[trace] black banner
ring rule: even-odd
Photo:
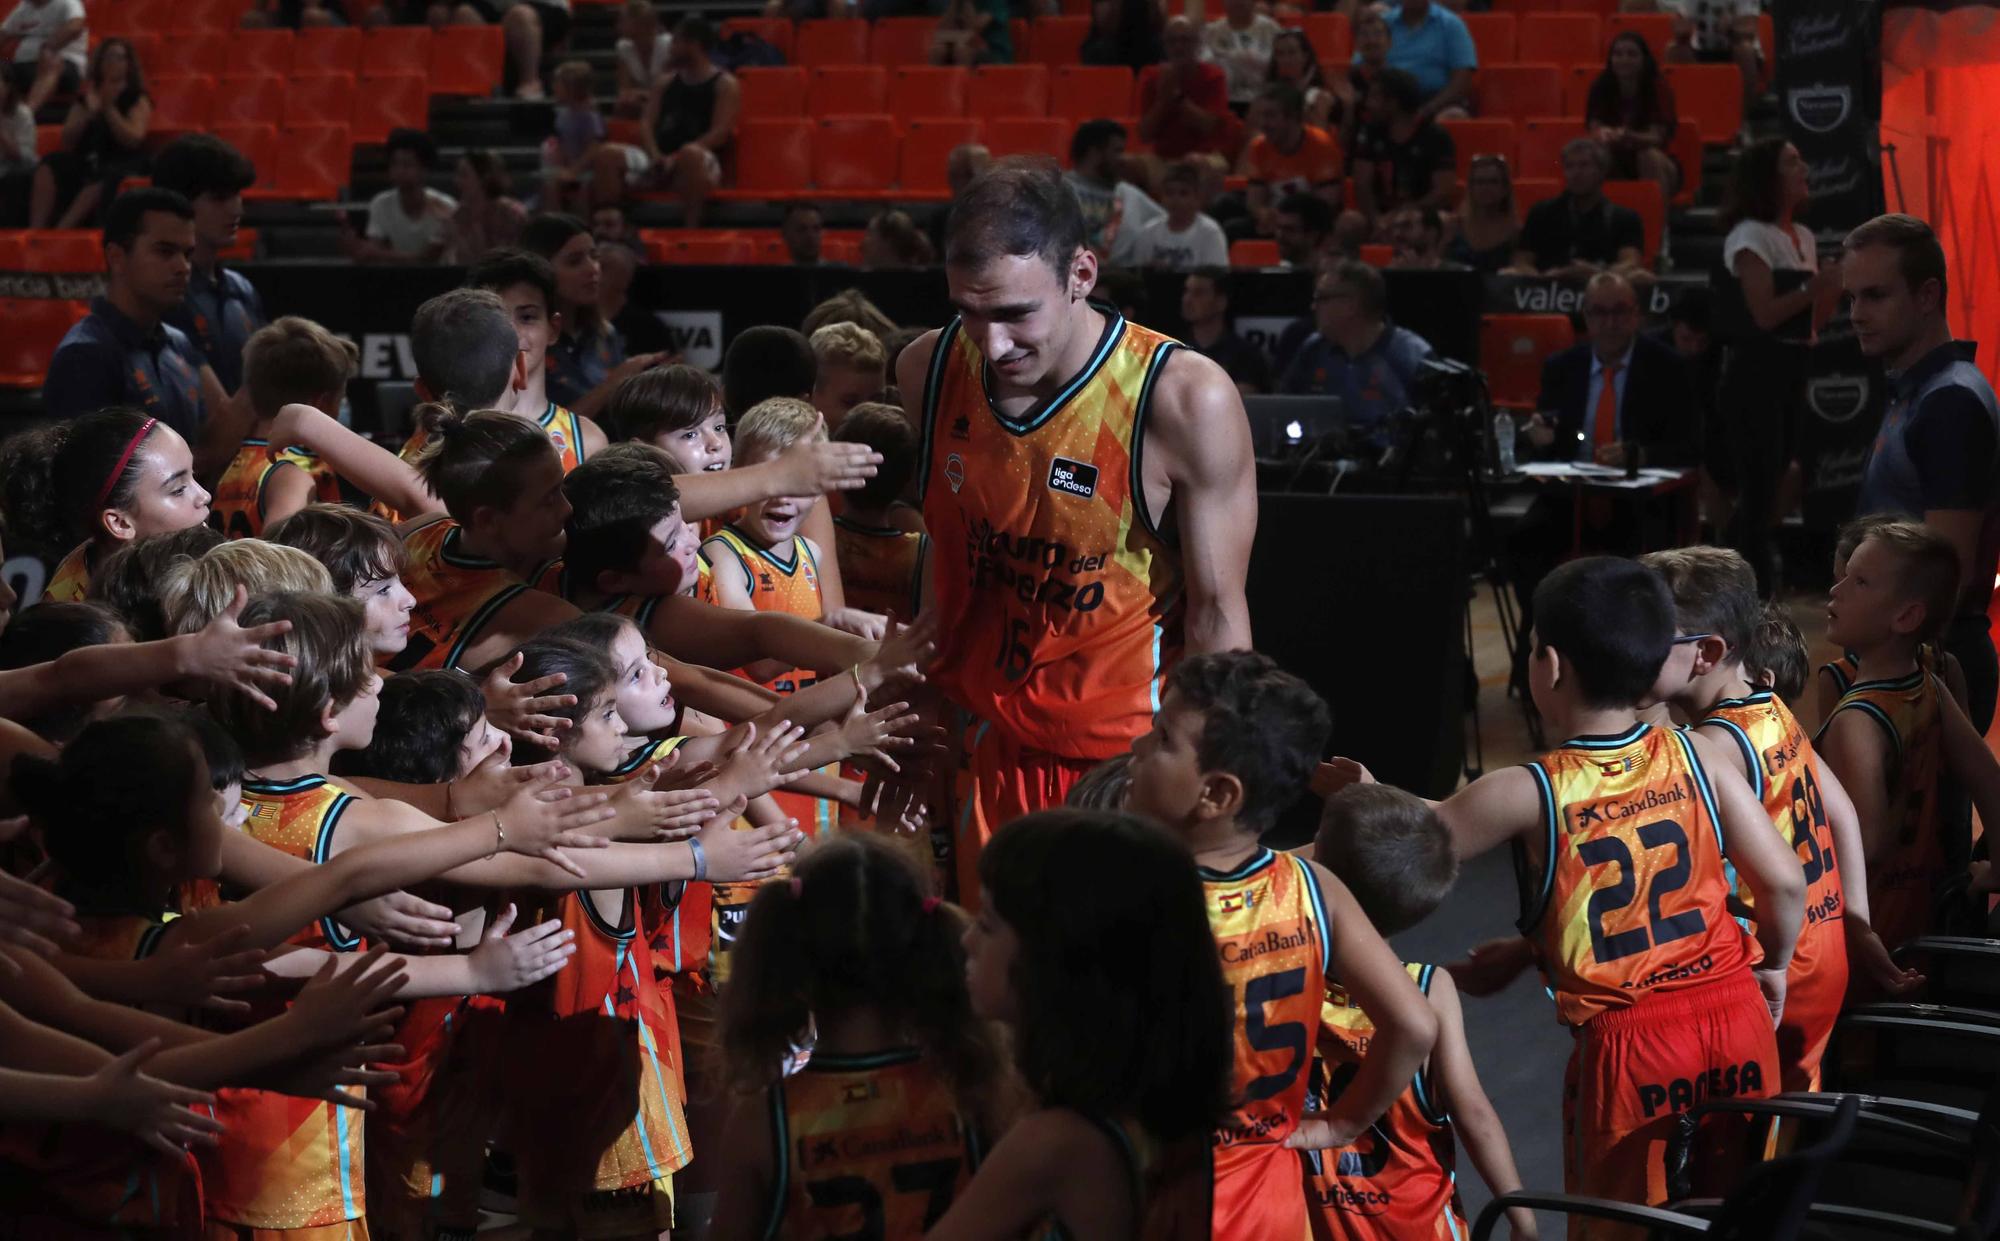
[[[1843,233],[1884,211],[1879,132],[1881,119],[1880,12],[1877,0],[1774,0],[1775,80],[1786,132],[1809,166],[1812,197],[1806,220],[1818,232]]]

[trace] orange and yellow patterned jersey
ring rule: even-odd
[[[260,841],[290,855],[319,864],[331,858],[333,834],[343,816],[357,800],[351,793],[320,775],[310,775],[287,781],[276,782],[247,777],[242,781],[242,803],[247,816],[241,830]],[[361,946],[361,940],[328,916],[291,937],[287,942],[335,951],[351,951]]]
[[[836,557],[849,606],[876,613],[891,614],[907,622],[919,611],[918,575],[929,541],[925,533],[863,523],[845,516],[834,517],[836,540]]]
[[[1690,738],[1676,731],[1639,724],[1619,736],[1574,738],[1530,765],[1543,806],[1546,833],[1537,860],[1517,846],[1516,859],[1522,893],[1521,931],[1532,939],[1564,1023],[1578,1026],[1600,1013],[1730,975],[1751,966],[1756,948],[1726,906],[1731,886],[1713,793]]]
[[[1388,1111],[1353,1142],[1336,1150],[1306,1152],[1305,1159],[1309,1216],[1315,1241],[1456,1241],[1469,1235],[1455,1187],[1455,1148],[1449,1115],[1432,1081],[1428,1061]],[[1374,1023],[1343,988],[1329,984],[1323,1009],[1309,1110],[1330,1108],[1358,1072],[1374,1034]],[[1404,968],[1428,996],[1435,966],[1411,963]]]
[[[1158,709],[1163,675],[1180,653],[1182,580],[1179,557],[1145,505],[1141,457],[1151,385],[1178,343],[1113,314],[1088,364],[1066,387],[1016,419],[994,407],[984,357],[955,320],[940,332],[924,394],[919,492],[934,551],[928,573],[941,624],[935,678],[949,697],[981,719],[999,724],[1021,745],[1072,758],[1105,759],[1126,751]]]
[[[41,602],[81,602],[86,599],[89,582],[89,552],[92,544],[85,542],[64,556],[52,569]]]
[[[693,597],[712,606],[721,606],[715,586],[712,564],[705,553],[698,556],[698,578],[693,591]]]
[[[1821,726],[1820,737],[1843,712],[1859,712],[1879,725],[1885,750],[1884,770],[1889,782],[1885,804],[1894,826],[1893,844],[1878,865],[1870,865],[1867,880],[1871,924],[1889,948],[1928,932],[1932,925],[1935,887],[1944,877],[1947,862],[1938,804],[1938,788],[1942,765],[1942,702],[1945,691],[1937,676],[1921,668],[1903,678],[1854,682]]]
[[[563,599],[584,611],[611,612],[632,618],[639,626],[643,634],[647,631],[662,596],[651,595],[623,594],[598,598],[596,602],[586,603],[567,569],[564,558],[558,557],[541,566],[531,580],[531,588]]]
[[[724,527],[706,547],[723,572],[740,573],[755,610],[762,612],[781,612],[816,621],[824,615],[817,564],[809,543],[797,534],[783,552],[765,549],[734,525]],[[781,695],[817,684],[817,674],[808,669],[795,669],[763,683]]]
[[[912,1047],[871,1055],[839,1056],[816,1052],[802,1070],[767,1089],[776,1176],[763,1235],[788,1241],[826,1241],[857,1236],[916,1241],[934,1226],[969,1182],[982,1154],[979,1134],[940,1075]]]
[[[567,408],[550,401],[542,414],[534,420],[547,433],[561,460],[565,475],[583,462],[585,451],[581,419]],[[429,441],[429,435],[423,425],[415,427],[398,454],[403,461],[413,463]]]
[[[1243,1100],[1215,1136],[1217,1173],[1224,1172],[1240,1152],[1281,1145],[1296,1127],[1305,1106],[1313,1033],[1319,1026],[1325,984],[1328,931],[1320,886],[1308,861],[1261,848],[1254,857],[1228,874],[1202,869],[1209,920],[1217,942],[1223,973],[1235,1000],[1235,1094]]]
[[[529,587],[499,563],[472,555],[462,548],[462,529],[450,519],[439,519],[408,531],[404,536],[405,560],[401,579],[415,599],[407,647],[387,661],[391,672],[436,668],[457,668],[465,652],[497,614]]]
[[[209,523],[230,538],[260,537],[265,525],[265,490],[277,471],[288,464],[308,472],[314,483],[313,501],[338,504],[343,500],[339,477],[314,453],[296,446],[273,451],[267,439],[245,439],[219,480],[213,493]]]

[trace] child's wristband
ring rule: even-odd
[[[691,850],[693,861],[693,881],[706,881],[708,870],[704,849],[699,839],[691,837],[688,841]]]

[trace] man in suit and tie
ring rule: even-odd
[[[1638,445],[1643,465],[1680,467],[1696,464],[1697,407],[1689,365],[1677,352],[1640,332],[1639,301],[1633,286],[1622,275],[1601,272],[1588,282],[1584,300],[1586,340],[1545,360],[1537,411],[1525,426],[1526,437],[1543,459],[1589,461],[1623,468],[1628,445]]]

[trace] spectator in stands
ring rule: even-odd
[[[1273,40],[1271,57],[1265,69],[1266,83],[1288,83],[1301,92],[1306,123],[1324,128],[1337,124],[1335,110],[1339,102],[1334,91],[1328,88],[1327,79],[1317,53],[1306,34],[1301,31],[1281,30]]]
[[[707,195],[722,183],[722,157],[732,143],[742,101],[737,78],[710,58],[716,37],[714,27],[700,17],[688,16],[675,25],[668,75],[656,85],[646,104],[640,134],[648,184],[673,191],[681,197],[686,226],[698,228]],[[608,200],[621,200],[628,173],[636,164],[622,147],[608,145],[601,157],[596,182]]]
[[[1322,198],[1308,193],[1294,193],[1278,201],[1272,220],[1272,237],[1278,247],[1282,264],[1294,268],[1314,268],[1331,239],[1336,225],[1332,207]]]
[[[817,328],[808,339],[816,359],[815,380],[810,401],[822,416],[829,431],[836,430],[849,411],[862,402],[878,400],[888,381],[886,349],[877,334],[852,322],[833,322]]]
[[[724,408],[732,425],[748,410],[769,397],[780,396],[809,400],[816,380],[816,358],[806,337],[792,329],[776,325],[755,325],[737,334],[725,351],[721,377]]]
[[[1129,237],[1165,213],[1163,208],[1140,189],[1119,175],[1127,140],[1126,129],[1116,121],[1098,118],[1082,122],[1073,134],[1070,152],[1070,167],[1063,178],[1080,203],[1086,226],[1086,243],[1102,257],[1110,256],[1123,245],[1129,247]]]
[[[39,160],[34,116],[24,100],[22,92],[11,75],[0,71],[0,227],[12,228],[26,223],[30,183]]]
[[[932,0],[929,10],[939,18],[930,52],[930,58],[933,64],[966,66],[1012,63],[1014,55],[1009,24],[1011,16],[1008,0]]]
[[[599,312],[602,272],[598,244],[588,228],[574,216],[540,212],[527,220],[520,241],[522,247],[547,259],[556,273],[556,311],[562,316],[561,333],[548,347],[546,388],[550,399],[582,416],[592,417],[601,409],[611,389],[631,375],[668,360],[658,351],[628,357],[623,336]]]
[[[1729,420],[1728,439],[1739,496],[1728,540],[1750,560],[1767,592],[1777,582],[1772,534],[1796,500],[1801,474],[1796,458],[1804,416],[1811,341],[1837,310],[1842,286],[1838,265],[1821,263],[1812,231],[1796,218],[1809,199],[1808,169],[1796,148],[1781,136],[1759,140],[1738,153],[1724,220],[1730,226],[1723,246],[1723,268],[1737,283],[1751,328],[1734,336],[1723,373],[1720,403]]]
[[[1449,210],[1457,196],[1455,143],[1449,134],[1423,109],[1422,87],[1406,69],[1386,68],[1370,82],[1364,104],[1367,119],[1357,132],[1350,155],[1349,179],[1353,187],[1353,206],[1343,215],[1339,226],[1343,247],[1351,249],[1366,240],[1384,238],[1387,215],[1405,204]]]
[[[1139,102],[1141,136],[1162,159],[1173,159],[1199,152],[1216,152],[1233,159],[1241,143],[1242,125],[1229,107],[1226,76],[1220,67],[1200,60],[1200,32],[1187,17],[1177,16],[1167,22],[1162,37],[1166,61],[1140,79]]]
[[[1391,8],[1386,15],[1392,37],[1386,64],[1413,74],[1421,90],[1420,115],[1426,119],[1448,119],[1467,115],[1467,101],[1478,60],[1470,32],[1460,17],[1443,4],[1427,0],[1405,0],[1400,8]]]
[[[1359,262],[1341,261],[1316,279],[1312,300],[1315,331],[1304,340],[1282,376],[1280,392],[1340,397],[1347,425],[1380,440],[1386,432],[1388,419],[1405,405],[1409,385],[1422,363],[1434,355],[1432,345],[1416,334],[1387,321],[1387,288],[1380,271]]]
[[[614,112],[618,116],[635,118],[642,115],[647,98],[670,71],[671,36],[661,31],[656,10],[648,0],[628,0],[621,13],[618,39],[615,45],[615,62],[617,90]]]
[[[1664,53],[1670,63],[1735,63],[1742,74],[1744,110],[1746,119],[1757,98],[1763,55],[1759,42],[1760,0],[1626,0],[1625,8],[1632,11],[1664,11],[1675,15],[1672,40]],[[1746,140],[1738,135],[1703,135],[1707,140]]]
[[[1390,226],[1394,255],[1390,267],[1403,270],[1463,270],[1463,266],[1449,259],[1444,252],[1446,229],[1444,215],[1435,209],[1407,206],[1399,209],[1391,219]]]
[[[836,323],[852,323],[869,331],[885,341],[900,330],[897,324],[858,289],[850,287],[833,294],[813,307],[802,320],[799,332],[808,339],[822,327]]]
[[[356,237],[341,215],[342,245],[352,259],[366,263],[427,264],[442,262],[449,244],[453,217],[458,207],[456,199],[427,185],[427,180],[437,163],[436,147],[426,132],[401,128],[391,131],[387,143],[387,169],[391,187],[375,195],[370,202],[364,237]]]
[[[1624,31],[1611,41],[1606,66],[1593,83],[1587,97],[1585,120],[1592,133],[1610,151],[1613,177],[1620,179],[1651,179],[1661,184],[1663,201],[1671,201],[1680,186],[1681,174],[1678,162],[1668,149],[1677,127],[1677,103],[1644,39],[1633,31]]]
[[[1351,154],[1355,147],[1361,126],[1368,120],[1366,103],[1372,83],[1388,68],[1388,53],[1393,40],[1387,20],[1380,8],[1368,7],[1354,12],[1352,28],[1355,50],[1351,64],[1330,80],[1330,88],[1335,96],[1334,107],[1338,122],[1337,131],[1343,150]]]
[[[243,213],[242,192],[255,182],[256,170],[249,160],[228,144],[207,134],[188,134],[176,139],[156,155],[151,176],[154,186],[180,194],[192,205],[195,235],[187,293],[181,304],[165,315],[165,321],[188,336],[227,392],[237,392],[243,380],[243,349],[250,336],[270,320],[256,290],[244,274],[222,267],[220,253],[236,245]]]
[[[789,262],[796,266],[818,266],[822,261],[823,222],[819,207],[807,202],[793,202],[787,206],[779,229],[788,253]]]
[[[906,212],[894,208],[877,212],[869,221],[861,237],[860,264],[864,270],[911,270],[932,266],[935,262],[935,252],[932,243]]]
[[[638,252],[641,245],[639,239],[632,229],[626,210],[622,204],[614,202],[603,202],[593,207],[590,218],[592,235],[601,245],[609,243],[624,244]]]
[[[198,448],[197,460],[218,468],[236,451],[234,440],[218,454],[201,434],[205,421],[228,403],[222,386],[187,336],[163,320],[186,299],[190,256],[195,244],[194,211],[185,198],[169,190],[147,187],[117,197],[107,211],[104,232],[107,289],[91,303],[90,313],[67,332],[52,358],[43,386],[43,403],[49,417],[66,420],[112,405],[132,405],[173,427]]]
[[[1594,138],[1579,137],[1566,144],[1561,155],[1566,192],[1531,207],[1523,226],[1514,265],[1548,275],[1581,278],[1611,269],[1630,276],[1641,273],[1644,242],[1643,223],[1634,211],[1611,202],[1602,192],[1611,161],[1607,149]]]
[[[1245,396],[1266,391],[1270,388],[1270,367],[1260,348],[1235,333],[1229,319],[1230,293],[1228,269],[1217,264],[1190,272],[1184,282],[1180,309],[1187,328],[1182,340],[1186,346],[1218,363]]]
[[[1166,213],[1139,228],[1131,238],[1130,261],[1137,266],[1183,271],[1195,268],[1227,267],[1229,244],[1221,226],[1202,210],[1202,171],[1191,161],[1181,161],[1169,166],[1162,179],[1161,201]]]
[[[116,194],[120,180],[144,172],[147,162],[144,148],[154,108],[131,42],[122,38],[108,38],[96,48],[80,95],[70,108],[61,128],[61,149],[45,156],[35,174],[30,193],[29,227],[82,228],[96,218],[100,206]]]
[[[1207,23],[1203,30],[1203,58],[1222,68],[1226,76],[1228,100],[1239,112],[1246,111],[1265,85],[1276,41],[1282,30],[1275,20],[1259,11],[1255,0],[1224,0],[1224,15]]]
[[[616,333],[627,351],[635,354],[666,353],[671,349],[671,341],[663,324],[643,306],[630,299],[630,288],[644,259],[633,246],[623,242],[599,240],[598,250],[600,271],[598,317]]]
[[[528,215],[524,204],[509,195],[509,177],[504,161],[492,151],[473,147],[460,156],[453,173],[459,200],[448,230],[447,261],[463,265],[473,264],[492,250],[515,246]]]
[[[1683,466],[1694,462],[1696,435],[1692,378],[1686,361],[1670,347],[1642,333],[1638,295],[1631,283],[1617,273],[1599,273],[1589,281],[1584,298],[1585,341],[1550,356],[1544,363],[1537,411],[1525,426],[1528,441],[1547,459],[1589,461],[1615,467],[1625,466],[1627,445],[1637,445],[1645,465]]]
[[[1327,130],[1305,123],[1304,99],[1295,85],[1276,81],[1263,88],[1251,109],[1251,126],[1257,133],[1245,150],[1238,171],[1248,179],[1247,202],[1259,234],[1271,235],[1276,202],[1296,193],[1315,194],[1336,207],[1340,201],[1342,162],[1338,146]]]
[[[541,149],[542,179],[540,206],[545,211],[583,211],[589,198],[591,183],[600,154],[605,151],[608,128],[593,94],[593,71],[588,61],[570,60],[558,65],[553,75],[555,104],[552,133],[543,141]],[[629,146],[614,148],[628,167],[628,175],[644,175],[647,165]]]
[[[1466,197],[1445,250],[1445,257],[1483,274],[1494,274],[1510,267],[1518,248],[1518,240],[1521,226],[1514,197],[1511,172],[1504,157],[1484,153],[1470,159]]]
[[[1092,0],[1090,26],[1080,48],[1079,59],[1085,65],[1123,65],[1138,72],[1161,61],[1164,56],[1161,6],[1154,0]]]
[[[8,75],[33,115],[53,96],[76,92],[86,67],[88,42],[86,10],[81,0],[21,0],[0,24],[0,54],[8,63]]]

